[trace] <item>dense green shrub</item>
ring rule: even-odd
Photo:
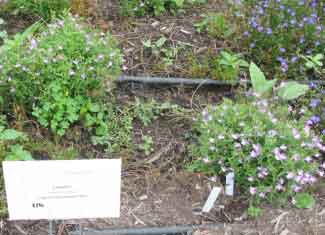
[[[239,16],[243,21],[243,27],[247,29],[243,32],[243,36],[240,42],[244,42],[244,47],[248,49],[248,54],[250,58],[262,65],[270,71],[277,74],[282,77],[290,77],[296,79],[300,78],[305,80],[306,76],[304,65],[305,62],[302,56],[307,55],[325,54],[325,2],[316,0],[308,1],[304,0],[298,1],[294,1],[280,0],[282,1],[268,0],[259,1],[253,0],[247,0],[245,1],[238,1]]]
[[[65,11],[69,9],[69,0],[9,0],[4,7],[4,9],[10,13],[19,14],[27,16],[36,16],[41,18],[45,20],[49,20],[53,17],[56,17],[60,15]]]
[[[67,16],[46,26],[37,23],[20,35],[15,36],[14,40],[7,40],[0,49],[0,92],[7,95],[3,97],[3,111],[8,111],[12,113],[15,106],[19,106],[28,114],[33,114],[42,126],[50,128],[55,134],[64,135],[66,130],[74,123],[84,120],[87,114],[93,115],[92,109],[87,106],[91,105],[102,106],[101,100],[120,71],[121,56],[114,39],[108,34],[96,32],[87,27],[71,16]]]
[[[174,12],[185,7],[186,4],[201,3],[205,2],[205,0],[121,0],[121,11],[122,15],[141,16],[142,16],[148,13],[150,14],[159,15],[167,11],[171,11]]]

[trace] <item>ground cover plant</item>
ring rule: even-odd
[[[307,190],[309,186],[316,182],[319,175],[324,177],[324,167],[320,158],[320,152],[325,150],[325,146],[317,135],[311,131],[309,123],[316,118],[306,111],[303,115],[298,117],[288,110],[286,101],[295,99],[307,93],[308,87],[294,82],[289,82],[277,88],[277,98],[267,96],[274,87],[276,80],[266,80],[263,74],[256,65],[251,64],[250,73],[254,89],[255,95],[244,101],[235,102],[226,99],[219,105],[205,109],[196,121],[195,130],[198,134],[197,143],[192,145],[193,163],[189,166],[192,170],[214,175],[224,175],[231,171],[235,172],[235,181],[240,189],[251,197],[249,212],[252,215],[258,215],[259,210],[256,206],[263,200],[267,200],[271,202],[284,203],[290,198],[300,208],[308,208],[312,206],[313,200],[309,194],[300,194],[300,192]]]
[[[239,1],[240,16],[243,21],[243,28],[246,28],[242,35],[245,48],[247,48],[248,56],[259,64],[263,64],[268,70],[283,78],[306,79],[306,75],[303,56],[314,56],[317,54],[324,54],[325,46],[325,21],[324,16],[325,9],[324,2],[315,0],[311,1],[276,1],[268,0],[262,1],[249,0],[245,1]]]
[[[29,17],[38,17],[46,21],[51,20],[52,17],[56,17],[63,14],[63,12],[68,10],[69,8],[69,0],[54,0],[56,1],[48,0],[8,0],[4,6],[3,7],[3,11],[13,14],[23,15]]]
[[[0,51],[1,55],[0,66],[1,93],[8,95],[2,97],[2,112],[11,113],[15,116],[23,115],[35,117],[42,126],[50,129],[55,136],[63,136],[68,128],[75,123],[82,123],[87,128],[92,130],[94,135],[99,136],[107,135],[108,128],[107,118],[116,112],[103,103],[103,97],[110,91],[113,79],[119,74],[121,57],[113,38],[108,34],[93,31],[78,20],[70,16],[55,20],[47,26],[36,23],[20,35],[16,35],[13,40],[6,40]]]

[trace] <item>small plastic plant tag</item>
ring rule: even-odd
[[[234,194],[234,172],[229,172],[226,176],[226,180],[225,193],[227,196],[233,196]]]
[[[202,212],[207,213],[212,209],[214,204],[218,197],[221,191],[221,188],[219,187],[214,187],[211,191],[208,198],[205,203],[203,207]]]

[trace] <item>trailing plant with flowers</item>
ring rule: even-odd
[[[281,77],[290,77],[304,79],[305,75],[304,61],[303,57],[319,54],[323,54],[325,50],[325,5],[324,1],[312,0],[286,1],[288,0],[264,0],[262,1],[250,0],[240,1],[241,17],[247,26],[246,30],[243,34],[244,43],[246,48],[248,48],[248,55],[254,60],[268,68],[272,72],[277,74]]]
[[[63,136],[70,126],[78,122],[86,123],[85,119],[90,115],[100,120],[93,122],[96,129],[98,123],[102,123],[105,118],[97,115],[99,111],[93,112],[92,108],[88,108],[89,103],[95,106],[103,106],[102,101],[106,94],[111,88],[113,80],[117,77],[120,71],[121,56],[114,39],[107,33],[99,33],[80,23],[78,19],[66,15],[64,18],[56,20],[45,27],[38,22],[23,33],[15,36],[14,40],[6,40],[4,44],[0,49],[0,92],[7,95],[3,97],[3,104],[2,112],[9,112],[16,115],[17,107],[28,116],[32,114],[43,127],[49,127],[55,135]]]
[[[275,80],[268,81],[256,65],[251,64],[250,70],[255,96],[251,96],[247,99],[238,103],[226,99],[219,105],[212,107],[208,106],[196,120],[194,130],[197,135],[196,143],[191,146],[193,161],[188,168],[192,170],[206,173],[210,175],[217,175],[221,176],[231,172],[235,172],[235,183],[240,191],[250,195],[250,213],[254,214],[254,206],[265,200],[285,203],[287,199],[292,198],[294,203],[299,207],[310,207],[313,201],[309,194],[300,194],[317,181],[317,176],[324,176],[325,170],[325,162],[322,162],[320,153],[325,151],[325,147],[318,136],[313,133],[307,124],[311,114],[307,112],[298,118],[289,111],[285,101],[294,99],[306,93],[308,87],[294,83],[288,83],[276,88],[278,96],[271,98],[270,93],[275,87]]]

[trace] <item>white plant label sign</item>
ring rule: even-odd
[[[234,172],[230,172],[226,175],[226,179],[225,194],[228,196],[233,196],[234,194],[234,180],[235,176]]]
[[[100,159],[98,160],[77,160],[43,161],[7,161],[3,162],[3,168],[10,221],[11,220],[35,220],[44,219],[49,220],[68,219],[97,218],[120,217],[120,211],[121,168],[121,159]]]

